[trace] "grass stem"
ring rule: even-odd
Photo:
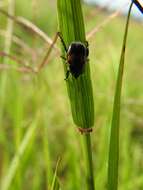
[[[94,181],[94,174],[93,170],[94,172],[93,163],[92,153],[91,140],[91,136],[89,132],[88,134],[86,134],[84,135],[85,147],[86,160],[87,174],[87,182],[88,188],[86,189],[91,190],[95,190]]]
[[[109,150],[108,171],[108,190],[117,190],[118,188],[118,176],[119,158],[119,137],[120,119],[121,100],[122,85],[124,69],[125,58],[125,54],[127,38],[128,31],[129,25],[130,15],[133,4],[133,2],[132,2],[129,9],[126,23],[124,35],[122,48],[121,53],[119,66],[117,78],[116,87],[114,98],[113,111],[111,129],[110,141]]]

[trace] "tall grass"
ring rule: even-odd
[[[50,56],[48,63],[37,76],[32,73],[20,72],[17,73],[14,69],[5,70],[2,66],[3,58],[0,57],[0,107],[2,115],[0,117],[0,190],[2,186],[8,188],[8,190],[22,189],[30,189],[30,190],[48,189],[74,190],[86,189],[85,183],[87,183],[85,174],[88,168],[88,158],[86,154],[84,160],[83,151],[90,151],[90,148],[86,149],[87,145],[83,135],[78,132],[77,127],[73,128],[71,113],[69,108],[65,81],[64,81],[62,62],[60,61],[59,51],[56,45]],[[95,170],[95,186],[98,190],[107,190],[107,157],[108,157],[108,138],[109,138],[110,118],[112,113],[112,97],[113,97],[114,81],[115,81],[115,72],[118,68],[119,51],[122,42],[122,27],[124,27],[124,17],[117,17],[109,21],[107,25],[100,29],[99,33],[97,30],[96,35],[89,38],[91,76],[92,75],[94,98],[96,100],[96,128],[92,134],[92,150]],[[142,26],[139,22],[132,20],[131,25],[132,25],[128,38],[128,51],[126,51],[126,66],[122,97],[121,122],[123,130],[120,130],[120,138],[124,140],[120,141],[120,180],[118,187],[120,190],[140,190],[143,189],[142,138],[143,140],[142,123],[143,123],[142,116],[143,115],[142,82],[143,71],[142,68],[142,46],[139,44],[143,41]],[[13,30],[11,45],[9,53],[31,66],[36,66],[45,54],[48,44],[52,42],[46,37],[51,35],[54,36],[57,29],[56,14],[56,1],[42,0],[38,3],[38,13],[36,17],[36,23],[33,23],[31,4],[28,0],[22,1],[16,0],[16,15],[19,20],[22,15],[25,19],[23,21],[27,21],[28,18],[31,28],[35,24],[37,25],[35,32],[29,28],[15,24]],[[96,9],[97,8],[83,4],[83,10],[85,16],[86,32],[96,31],[93,30],[96,26],[102,26],[102,21],[108,19],[108,14]],[[0,51],[3,51],[4,43],[7,37],[7,20],[5,16],[0,13]],[[7,59],[9,68],[15,68],[18,64],[13,60]],[[5,84],[1,82],[4,73],[7,74],[7,80]],[[61,157],[61,162],[57,164],[58,158]],[[40,34],[40,38],[35,38],[35,35]],[[36,31],[44,31],[44,33],[36,33]],[[84,139],[84,144],[81,143],[82,138]],[[6,10],[7,4],[3,7]],[[19,152],[22,155],[19,157]]]
[[[85,70],[83,74],[81,75],[76,79],[72,76],[70,74],[70,76],[66,82],[67,86],[68,93],[71,106],[71,109],[74,122],[79,129],[83,134],[85,142],[86,159],[87,173],[87,181],[88,189],[92,189],[94,190],[94,178],[93,169],[94,171],[92,160],[92,155],[91,140],[90,133],[92,129],[94,122],[94,107],[92,87],[91,83],[90,74],[89,64],[88,61],[85,65]],[[79,0],[65,0],[61,1],[59,0],[57,1],[58,11],[59,29],[67,48],[68,48],[71,43],[75,41],[84,43],[86,44],[84,24],[81,6],[81,1]],[[67,64],[64,60],[64,66],[65,74],[66,76],[67,69],[68,69],[66,65]],[[63,56],[66,57],[65,52],[66,51],[62,48],[63,52]]]
[[[130,16],[132,7],[133,6],[133,2],[132,2],[129,9],[127,19],[124,36],[123,41],[123,43],[121,53],[120,61],[117,78],[115,93],[114,100],[113,108],[112,123],[111,128],[110,143],[109,152],[108,171],[108,190],[117,190],[118,188],[118,176],[119,158],[119,134],[120,118],[121,96],[122,84],[124,69],[125,58],[125,54],[127,38],[129,23]]]
[[[32,123],[24,137],[20,145],[19,146],[17,151],[13,159],[14,160],[12,160],[7,173],[5,176],[5,177],[2,182],[1,189],[6,190],[10,189],[10,187],[12,183],[12,182],[16,175],[19,170],[20,172],[20,167],[21,161],[24,156],[25,153],[28,148],[27,148],[33,140],[35,131],[36,131],[37,123],[33,122],[35,123]]]

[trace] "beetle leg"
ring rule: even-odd
[[[66,73],[66,78],[63,80],[67,80],[69,76],[70,72],[68,69]]]
[[[88,41],[85,41],[85,45],[87,49],[89,46],[89,45]]]
[[[66,61],[66,58],[65,57],[61,55],[60,57],[64,60]]]
[[[86,51],[86,55],[88,58],[89,52],[89,45],[88,41],[85,41]]]
[[[68,50],[62,36],[60,32],[57,32],[57,34],[59,37],[61,41],[65,51],[67,52]]]

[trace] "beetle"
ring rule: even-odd
[[[61,58],[65,60],[65,61],[68,65],[68,67],[65,80],[67,80],[69,76],[70,72],[75,79],[76,79],[83,73],[85,66],[85,65],[88,60],[89,51],[88,46],[88,42],[85,43],[85,44],[81,42],[72,42],[69,46],[68,48],[67,48],[65,43],[60,32],[58,32],[58,35],[61,40],[63,46],[66,53],[66,57],[61,56]]]

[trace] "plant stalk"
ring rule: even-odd
[[[129,25],[130,15],[133,4],[133,2],[132,2],[129,9],[126,23],[124,37],[123,39],[123,43],[121,53],[120,62],[118,72],[117,80],[116,84],[116,88],[114,97],[113,112],[111,128],[110,142],[109,149],[108,171],[108,190],[117,190],[118,188],[118,178],[119,152],[119,137],[120,119],[121,100],[122,85],[124,69],[125,58],[125,54],[127,38],[128,31]]]
[[[84,134],[85,151],[86,160],[87,174],[87,189],[90,190],[95,190],[94,179],[94,171],[93,173],[94,169],[93,164],[92,152],[91,141],[91,136],[89,132],[88,134]]]

